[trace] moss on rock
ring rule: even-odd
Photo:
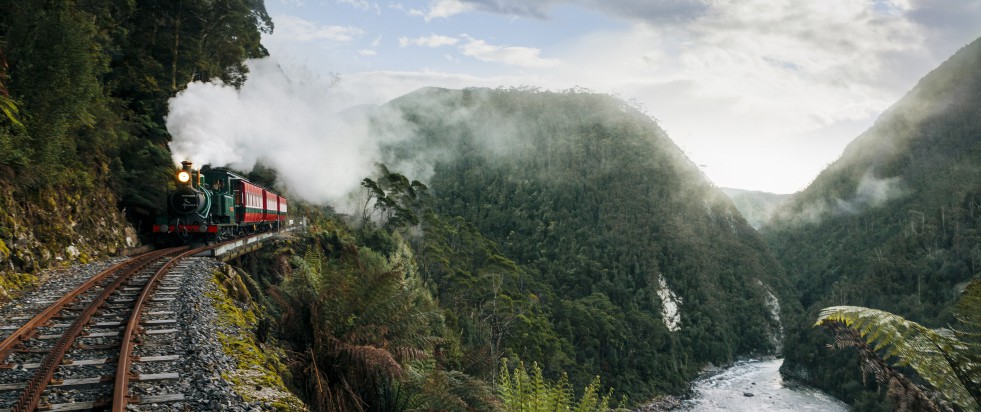
[[[268,409],[282,411],[308,410],[301,400],[288,391],[283,378],[290,379],[289,370],[283,361],[286,357],[285,351],[273,342],[259,343],[253,332],[258,327],[261,308],[254,304],[242,278],[232,266],[225,266],[223,270],[214,271],[212,281],[216,289],[208,294],[219,315],[219,323],[224,332],[218,335],[225,353],[236,360],[237,369],[222,374],[223,378],[233,384],[235,392],[249,402],[262,402]]]
[[[14,274],[35,274],[48,267],[71,264],[76,262],[85,263],[112,255],[120,248],[134,245],[134,231],[117,208],[115,197],[107,186],[73,184],[69,182],[50,190],[35,192],[26,191],[0,181],[0,276],[9,278]],[[0,294],[0,299],[24,283],[14,282],[2,286],[11,288]]]

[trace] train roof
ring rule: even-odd
[[[216,173],[223,173],[228,175],[233,178],[238,179],[260,188],[283,198],[283,196],[261,185],[256,184],[247,178],[238,173],[223,167],[211,167],[206,165],[200,169],[200,172],[206,175]]]

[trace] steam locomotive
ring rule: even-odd
[[[287,199],[260,186],[254,184],[244,177],[225,169],[204,167],[200,170],[193,169],[191,161],[184,161],[176,176],[179,187],[167,195],[167,215],[158,217],[152,231],[160,242],[167,243],[178,241],[189,243],[200,242],[209,243],[249,234],[278,229],[285,224],[287,212]]]

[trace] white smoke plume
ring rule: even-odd
[[[380,120],[392,123],[369,130],[368,111],[350,107],[358,98],[338,91],[334,84],[338,79],[318,75],[301,68],[281,65],[271,58],[249,61],[250,77],[240,90],[217,83],[193,83],[171,100],[166,126],[173,137],[171,147],[175,162],[190,160],[197,165],[228,166],[239,170],[250,171],[258,161],[276,170],[281,181],[288,189],[288,193],[319,204],[328,203],[343,212],[352,212],[351,194],[357,192],[361,180],[374,172],[376,162],[381,161],[380,145],[408,135],[408,127],[396,116]]]

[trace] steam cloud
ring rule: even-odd
[[[171,100],[166,126],[173,137],[171,146],[175,162],[189,160],[198,165],[227,166],[240,170],[251,170],[258,161],[276,170],[280,180],[288,189],[288,193],[316,203],[328,203],[343,212],[353,211],[352,195],[359,187],[361,179],[372,174],[376,163],[382,160],[380,146],[408,135],[409,128],[396,116],[383,116],[374,110],[373,122],[389,122],[383,126],[369,129],[368,111],[350,107],[358,98],[339,91],[333,85],[338,79],[326,78],[297,67],[283,66],[271,58],[249,61],[250,78],[239,90],[219,83],[193,83]]]

